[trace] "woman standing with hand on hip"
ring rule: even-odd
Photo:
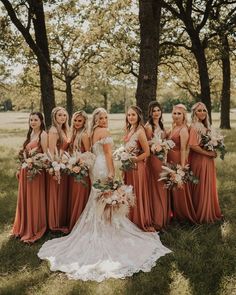
[[[163,181],[157,181],[160,177],[160,173],[162,169],[163,162],[155,155],[151,153],[151,154],[147,161],[148,175],[148,184],[149,194],[151,201],[151,207],[152,219],[154,226],[156,230],[162,230],[168,225],[170,217],[170,203],[169,196],[166,189]],[[148,121],[145,126],[146,135],[149,141],[155,139],[160,142],[166,136],[162,120],[162,110],[160,105],[157,101],[153,101],[149,103],[148,112]]]
[[[192,122],[190,130],[189,147],[190,145],[190,155],[189,157],[191,169],[195,176],[199,177],[199,184],[190,184],[190,190],[192,195],[193,203],[194,207],[196,211],[197,220],[200,224],[206,222],[209,223],[214,222],[222,218],[221,212],[219,204],[216,181],[216,172],[214,160],[216,156],[216,152],[204,150],[201,146],[201,136],[206,135],[211,129],[207,110],[206,106],[201,101],[193,105],[191,114]]]
[[[12,232],[14,236],[22,238],[20,239],[27,243],[32,243],[41,238],[47,229],[46,210],[46,200],[45,195],[46,191],[45,186],[45,170],[42,171],[30,180],[27,174],[28,173],[27,168],[21,168],[17,175],[19,183],[18,190],[18,198],[15,219]],[[34,148],[38,154],[47,151],[47,133],[45,132],[45,128],[43,115],[39,112],[34,112],[30,114],[29,121],[29,128],[26,140],[23,145],[22,153],[29,154]]]
[[[135,165],[135,168],[124,172],[124,180],[125,184],[133,186],[136,197],[136,204],[130,211],[130,220],[134,223],[139,227],[145,231],[156,231],[152,226],[152,222],[150,204],[150,200],[148,190],[146,167],[145,161],[150,154],[150,152],[147,139],[143,125],[142,113],[141,109],[137,106],[130,106],[126,115],[126,134],[124,139],[125,143],[125,150],[130,153],[134,155],[132,159]]]
[[[187,164],[188,160],[188,149],[187,142],[188,144],[189,134],[187,124],[187,111],[186,107],[182,104],[178,104],[173,107],[172,113],[173,125],[171,131],[169,135],[169,139],[173,140],[175,144],[175,147],[169,151],[167,158],[167,162],[175,164],[179,164],[183,167]],[[192,223],[196,223],[196,216],[191,197],[188,183],[184,183],[182,188],[176,189],[171,190],[173,204],[172,208],[174,217],[176,217],[180,221],[189,221]]]
[[[68,218],[67,214],[68,208],[68,176],[64,174],[61,175],[60,184],[52,175],[48,175],[47,192],[47,207],[48,225],[50,230],[55,231],[60,231],[64,233],[68,233]],[[68,114],[66,110],[62,107],[55,107],[52,111],[51,117],[52,119],[52,125],[49,130],[48,137],[48,148],[53,159],[55,158],[56,154],[67,150],[69,145],[69,135]]]
[[[90,181],[89,177],[83,178],[84,183],[80,182],[77,182],[73,176],[69,176],[69,201],[68,208],[69,228],[70,232],[81,214],[87,202],[90,190]],[[83,111],[78,111],[73,114],[71,122],[72,136],[70,145],[70,149],[72,153],[78,152],[82,153],[86,152],[90,150],[90,140],[88,134],[88,118],[87,114]]]

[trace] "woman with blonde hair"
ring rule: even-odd
[[[204,150],[201,145],[201,135],[207,135],[211,130],[211,125],[210,127],[208,112],[206,106],[202,102],[198,102],[192,106],[191,114],[192,122],[190,130],[190,136],[189,141],[190,153],[189,157],[191,169],[195,176],[199,177],[199,184],[190,184],[190,189],[197,218],[197,222],[202,223],[206,222],[208,223],[213,222],[222,218],[221,212],[219,204],[216,181],[216,172],[214,160],[216,156],[216,152]]]
[[[83,178],[84,183],[77,182],[73,176],[69,176],[68,197],[68,208],[69,230],[71,231],[80,216],[86,205],[88,198],[90,190],[90,181],[89,177]],[[86,152],[90,150],[90,140],[88,134],[88,117],[85,111],[78,111],[73,114],[71,121],[71,130],[72,135],[70,145],[70,153],[74,153],[78,152],[82,153]]]
[[[186,107],[182,104],[178,104],[173,107],[172,114],[173,123],[172,124],[172,128],[168,137],[169,139],[173,140],[175,144],[174,148],[169,151],[167,158],[167,162],[175,164],[179,164],[183,167],[187,164],[188,160],[188,143],[189,135],[187,123],[187,111]],[[184,184],[183,183],[183,187],[178,189],[174,189],[171,191],[172,203],[173,216],[180,221],[189,221],[195,224],[196,220],[196,216],[192,201],[188,183]]]
[[[148,231],[155,231],[152,225],[151,208],[151,202],[148,190],[147,176],[146,165],[145,161],[150,154],[149,147],[143,124],[142,111],[138,106],[130,106],[126,114],[126,132],[124,140],[125,146],[126,151],[131,153],[134,155],[132,159],[135,165],[135,168],[124,172],[124,180],[125,184],[134,186],[134,192],[136,196],[136,204],[130,211],[130,220],[133,222],[143,230]]]
[[[48,175],[47,194],[47,207],[48,225],[50,230],[55,231],[61,231],[64,233],[68,233],[68,218],[67,214],[68,200],[68,176],[64,174],[61,175],[60,184],[52,175]],[[54,160],[56,155],[61,153],[67,150],[69,145],[69,130],[68,119],[69,117],[67,111],[62,107],[56,107],[52,110],[51,117],[52,121],[52,125],[49,130],[48,135],[48,148],[51,155]]]

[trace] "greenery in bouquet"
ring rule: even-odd
[[[120,147],[114,151],[113,155],[115,159],[116,160],[121,162],[121,165],[120,170],[124,171],[128,171],[136,168],[136,164],[133,160],[134,157],[136,156],[132,149],[128,151],[126,150],[124,146],[122,146]]]
[[[175,146],[175,144],[172,140],[168,140],[154,137],[149,143],[150,145],[150,149],[153,154],[161,161],[166,161],[168,152],[170,150]]]

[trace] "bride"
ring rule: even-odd
[[[69,278],[75,279],[101,281],[108,278],[124,278],[140,271],[148,272],[155,264],[157,259],[166,254],[171,252],[168,248],[164,247],[161,242],[157,233],[148,233],[141,230],[127,218],[122,217],[119,221],[119,227],[111,223],[104,223],[98,213],[96,198],[99,192],[92,187],[88,202],[81,216],[74,227],[71,233],[67,236],[50,240],[43,244],[38,253],[39,258],[48,260],[52,271],[61,271],[66,273]],[[91,177],[92,183],[98,179],[103,180],[114,177],[114,167],[112,159],[112,139],[107,129],[108,125],[108,119],[106,110],[102,108],[97,108],[92,115],[91,133],[92,151],[96,157],[94,165],[91,172]]]

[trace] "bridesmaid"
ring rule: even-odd
[[[45,185],[45,172],[43,171],[31,180],[27,180],[27,169],[21,169],[17,173],[17,177],[19,182],[18,189],[18,198],[15,219],[12,231],[13,235],[22,239],[20,240],[31,244],[41,238],[47,229],[46,212]],[[36,148],[39,153],[45,152],[47,148],[47,133],[43,130],[45,130],[43,115],[39,112],[34,112],[30,114],[29,121],[29,128],[26,139],[23,145],[23,151],[28,152],[32,149]]]
[[[60,231],[64,233],[69,233],[68,224],[68,218],[67,214],[68,210],[68,176],[62,173],[61,177],[60,184],[50,175],[48,175],[47,192],[47,212],[49,229],[53,231]],[[60,151],[67,151],[69,144],[69,136],[68,113],[64,108],[60,107],[55,107],[52,111],[51,117],[52,119],[52,125],[49,130],[48,139],[48,147],[51,154],[54,158],[56,152],[60,154]]]
[[[145,231],[155,231],[152,226],[152,222],[148,189],[146,169],[145,160],[150,154],[150,152],[145,132],[143,125],[142,113],[141,109],[137,106],[131,106],[128,110],[126,117],[126,134],[124,139],[125,141],[125,149],[130,152],[134,153],[135,155],[132,160],[136,164],[136,168],[125,172],[124,175],[124,180],[125,184],[134,186],[134,192],[136,196],[136,203],[135,207],[130,209],[130,220],[138,226]]]
[[[187,154],[187,146],[189,135],[187,124],[187,118],[186,107],[182,104],[178,104],[173,107],[172,114],[173,124],[172,129],[169,135],[169,139],[173,140],[176,146],[168,152],[167,160],[169,163],[180,164],[183,168],[186,164],[188,159]],[[171,193],[172,197],[173,205],[173,215],[180,221],[187,220],[193,223],[197,222],[196,221],[196,216],[191,197],[188,184],[184,184],[182,189],[173,189]]]
[[[151,199],[151,209],[152,219],[155,229],[159,231],[165,228],[169,222],[171,212],[170,211],[170,205],[169,196],[165,187],[163,181],[159,182],[157,181],[160,177],[160,173],[162,169],[163,162],[156,157],[155,155],[151,154],[147,161],[148,173],[148,183],[149,195]],[[160,105],[157,101],[153,101],[149,103],[148,112],[148,121],[145,126],[146,135],[148,140],[155,138],[159,138],[163,139],[165,136],[165,132],[162,120],[162,110]]]
[[[75,181],[74,176],[69,176],[69,203],[68,208],[69,226],[69,230],[71,231],[81,214],[87,202],[90,190],[90,181],[88,176],[85,180],[87,185],[86,186],[80,182]],[[88,118],[87,114],[83,111],[76,111],[73,115],[71,122],[72,133],[72,137],[70,145],[70,149],[74,152],[77,151],[82,153],[90,150],[90,140],[88,134]]]
[[[216,152],[212,151],[207,151],[202,148],[200,144],[201,134],[206,134],[210,130],[210,126],[208,114],[205,104],[199,102],[193,105],[191,117],[192,117],[192,122],[190,130],[190,137],[189,141],[190,151],[190,156],[189,156],[191,168],[195,176],[199,177],[199,183],[194,185],[194,183],[190,186],[193,202],[194,207],[196,211],[197,220],[200,224],[205,222],[210,223],[222,218],[221,211],[219,205],[217,189],[216,184],[216,172],[214,160],[216,156]]]

